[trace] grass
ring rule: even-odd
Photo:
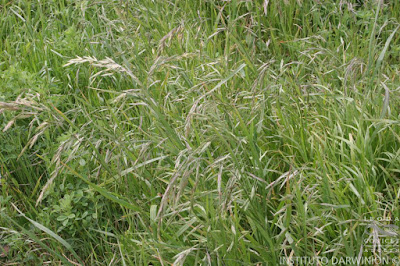
[[[399,101],[400,1],[307,1],[297,0],[275,1],[184,1],[0,0],[0,189],[0,262],[6,265],[24,264],[85,265],[266,265],[289,264],[300,257],[340,258],[382,257],[399,258],[399,249],[377,249],[384,238],[378,229],[400,225],[400,152]],[[374,247],[366,246],[372,235]]]

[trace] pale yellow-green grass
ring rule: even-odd
[[[11,265],[287,265],[299,258],[322,259],[386,257],[394,264],[399,257],[398,247],[382,244],[385,239],[398,240],[400,222],[399,191],[400,150],[399,103],[400,1],[317,1],[292,0],[278,1],[203,1],[177,0],[173,1],[0,0],[0,264]]]

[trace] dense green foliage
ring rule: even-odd
[[[48,262],[52,264],[117,265],[224,265],[277,264],[281,259],[299,256],[353,257],[375,255],[377,251],[364,248],[370,223],[384,217],[379,226],[389,224],[400,226],[400,128],[399,65],[400,45],[400,1],[321,1],[287,0],[283,1],[141,0],[120,1],[56,0],[0,0],[0,263],[33,265]],[[386,255],[399,256],[398,251]]]

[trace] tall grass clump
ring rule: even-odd
[[[323,258],[328,259],[369,257],[399,259],[399,249],[388,250],[380,244],[388,236],[398,240],[400,221],[400,154],[399,99],[400,3],[396,1],[359,0],[211,1],[174,0],[170,1],[0,0],[0,262],[6,264],[105,265],[300,265],[296,258]]]

